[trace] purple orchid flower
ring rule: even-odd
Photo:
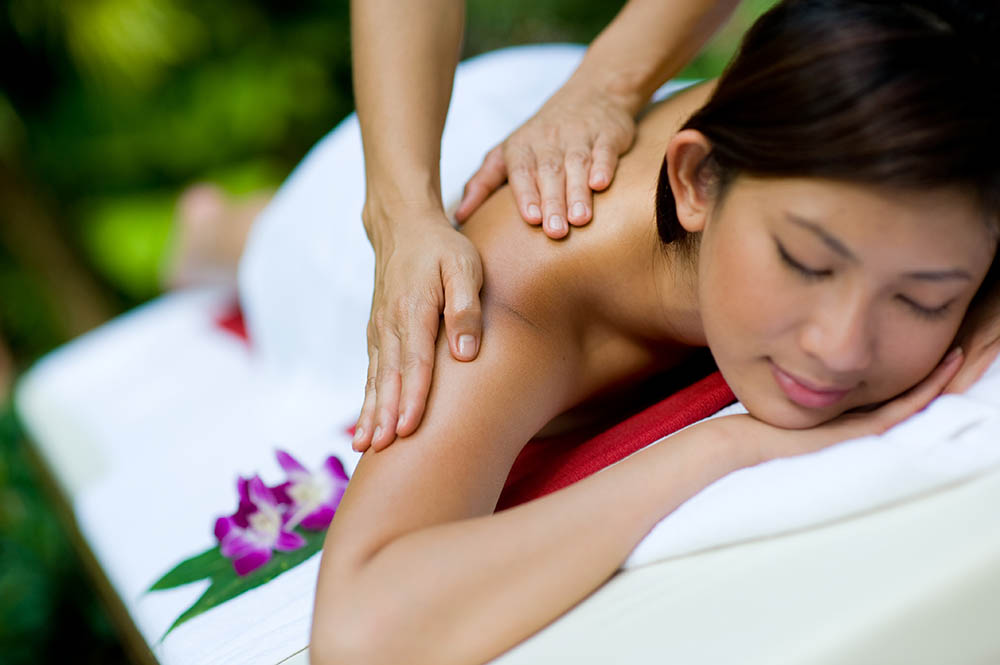
[[[300,525],[307,530],[321,530],[328,527],[347,486],[348,477],[340,460],[333,456],[328,457],[320,469],[315,472],[310,472],[287,452],[278,450],[276,454],[278,462],[288,475],[289,481],[273,488],[274,494],[279,501],[289,506],[284,528],[290,529]]]
[[[232,560],[237,574],[244,576],[271,560],[272,550],[291,551],[302,547],[306,542],[302,536],[291,531],[294,526],[288,524],[287,511],[273,491],[265,485],[258,475],[250,479],[239,478],[238,485],[240,503],[237,512],[231,516],[217,518],[214,531],[220,545],[221,553]]]

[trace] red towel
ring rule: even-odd
[[[720,373],[716,371],[591,438],[581,441],[579,437],[568,436],[533,440],[524,448],[515,461],[497,504],[497,510],[508,508],[560,489],[618,461],[654,441],[710,415],[734,401],[735,397]]]
[[[596,436],[575,434],[535,439],[528,443],[515,460],[497,505],[497,510],[508,508],[560,489],[618,461],[654,441],[708,416],[734,401],[735,396],[717,371],[610,427]],[[216,317],[216,325],[249,342],[242,315],[237,305]]]

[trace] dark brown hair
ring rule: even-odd
[[[981,201],[986,217],[995,229],[1000,215],[1000,93],[1000,78],[995,51],[998,41],[995,0],[957,2],[850,0],[785,0],[761,17],[747,33],[738,53],[723,74],[710,100],[682,128],[699,130],[712,143],[712,151],[700,167],[710,171],[719,198],[739,173],[765,177],[809,176],[911,189],[950,186],[966,189]],[[657,230],[663,243],[691,239],[679,223],[664,160],[656,192]]]

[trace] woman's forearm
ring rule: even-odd
[[[635,115],[645,105],[658,87],[681,70],[726,20],[738,4],[740,0],[631,0],[608,26],[594,40],[574,77],[598,86],[607,93],[614,96]]]
[[[328,540],[324,573],[331,577],[320,581],[312,650],[314,663],[478,663],[498,655],[565,612],[610,577],[641,538],[663,517],[701,489],[731,471],[753,463],[717,426],[708,422],[681,432],[669,441],[640,452],[617,465],[554,494],[504,512],[426,528],[395,539],[363,561],[336,561],[338,542]]]
[[[459,57],[464,18],[464,0],[424,0],[420,2],[399,2],[395,0],[353,0],[351,4],[352,57],[355,98],[364,147],[367,194],[366,208],[380,208],[365,216],[403,223],[412,218],[445,220],[444,215],[414,215],[414,211],[430,208],[442,209],[439,178],[440,142],[449,103],[455,70]],[[406,210],[406,215],[392,215],[397,210]]]

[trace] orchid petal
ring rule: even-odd
[[[244,478],[240,476],[237,482],[237,487],[239,498],[240,503],[251,503],[248,491],[248,479]]]
[[[228,558],[236,558],[251,550],[260,549],[260,544],[252,539],[246,537],[246,531],[233,532],[225,539],[220,542],[220,550],[222,554]]]
[[[282,469],[287,473],[291,475],[296,473],[303,474],[307,474],[308,470],[300,463],[288,453],[279,449],[276,453],[277,460]]]
[[[249,528],[249,516],[258,511],[257,506],[248,501],[241,501],[236,512],[232,516],[235,524],[244,529]]]
[[[214,533],[216,537],[220,542],[235,528],[237,528],[232,517],[219,517],[216,522],[214,529]]]
[[[281,551],[290,551],[298,549],[302,547],[306,544],[306,540],[299,534],[288,531],[282,531],[279,535],[274,546],[275,549]]]
[[[238,575],[244,576],[252,572],[265,564],[271,559],[272,553],[269,549],[254,549],[241,556],[234,559],[233,564]]]
[[[287,490],[291,486],[292,482],[286,482],[279,485],[271,487],[269,487],[276,500],[280,504],[290,505],[294,503],[293,499],[289,495]]]
[[[341,461],[336,456],[329,456],[324,464],[325,470],[333,477],[339,480],[345,484],[348,482],[348,477]]]
[[[327,528],[331,522],[335,513],[335,507],[328,505],[323,505],[308,515],[300,522],[300,526],[308,530],[317,531]]]
[[[259,476],[254,476],[248,483],[248,492],[251,502],[259,506],[277,507],[277,501],[271,491],[263,482]]]

